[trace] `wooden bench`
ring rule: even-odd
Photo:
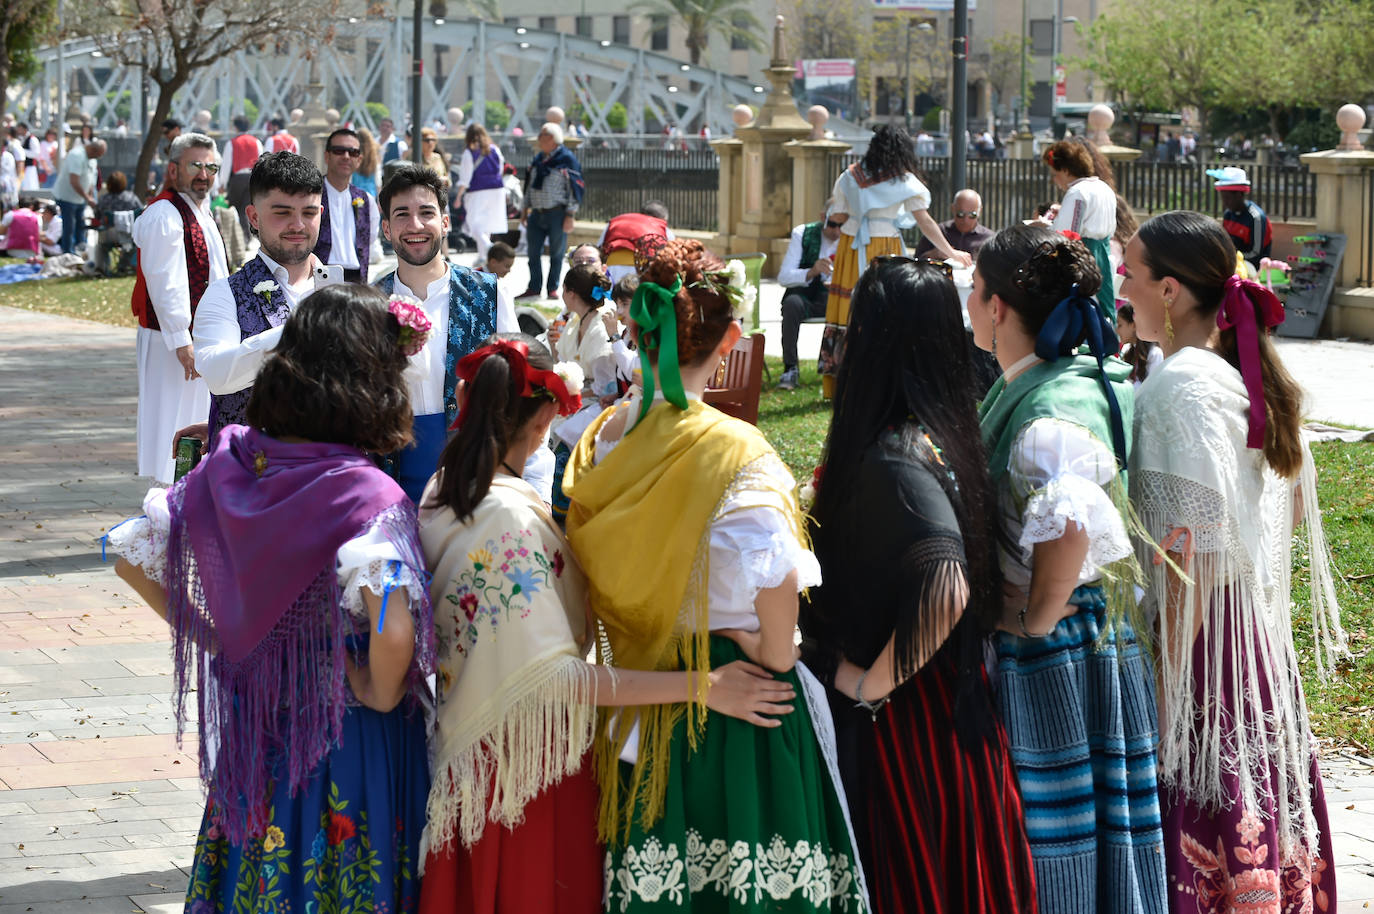
[[[758,420],[759,402],[763,379],[765,340],[763,332],[758,332],[744,336],[737,342],[703,394],[703,401],[730,415],[756,425]]]

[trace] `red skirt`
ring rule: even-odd
[[[954,725],[954,667],[939,656],[895,693],[873,722],[868,712],[837,707],[837,728],[849,731],[850,752],[841,751],[841,769],[854,818],[874,914],[1031,914],[1037,910],[1035,882],[1017,780],[1000,723],[995,736],[973,751],[960,744]]]
[[[524,821],[513,829],[489,822],[481,838],[469,849],[456,840],[444,851],[428,853],[421,888],[420,914],[527,914],[540,911],[549,914],[591,914],[602,911],[604,856],[595,834],[599,791],[588,763],[582,769],[537,796],[524,808]]]

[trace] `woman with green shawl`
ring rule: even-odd
[[[980,420],[1001,522],[1005,605],[996,642],[999,709],[1023,796],[1041,913],[1164,914],[1167,906],[1156,770],[1157,727],[1150,665],[1138,646],[1130,619],[1141,574],[1126,527],[1125,469],[1132,405],[1128,366],[1112,357],[1117,339],[1093,300],[1103,279],[1093,256],[1084,245],[1041,225],[1005,229],[981,249],[968,308],[977,345],[994,354],[1004,372],[982,403]]]

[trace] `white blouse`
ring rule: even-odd
[[[1115,479],[1118,470],[1113,450],[1082,426],[1062,418],[1047,417],[1034,420],[1022,429],[1012,444],[1008,460],[1008,472],[999,491],[999,508],[1020,554],[1003,553],[1002,568],[1007,581],[1023,589],[1030,584],[1032,551],[1036,543],[1053,541],[1063,536],[1070,521],[1082,527],[1089,536],[1089,548],[1078,577],[1079,586],[1098,580],[1104,567],[1130,555],[1133,549],[1122,518],[1105,487]]]
[[[1054,221],[1053,228],[1058,231],[1071,230],[1085,238],[1094,239],[1108,239],[1116,233],[1116,193],[1106,184],[1094,175],[1073,181],[1066,189],[1059,212]]]
[[[343,605],[353,616],[367,620],[368,612],[361,591],[365,586],[378,596],[384,593],[389,575],[389,562],[401,560],[399,552],[375,524],[358,536],[343,544],[337,552],[337,573]],[[151,488],[143,501],[144,514],[127,520],[113,528],[108,535],[108,548],[132,564],[139,566],[150,580],[166,586],[166,558],[170,521],[166,489]],[[412,568],[402,562],[400,566],[398,591],[403,587],[412,604],[423,598],[425,587]]]
[[[893,221],[905,210],[911,213],[929,209],[932,197],[922,181],[920,185],[920,192],[896,204],[873,209],[868,212],[870,237],[896,237],[900,234]],[[858,200],[848,201],[844,189],[843,174],[832,189],[832,203],[829,213],[848,213],[850,217],[841,227],[841,232],[850,237],[857,236],[861,213],[857,212]]]

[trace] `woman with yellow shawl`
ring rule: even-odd
[[[793,478],[757,429],[703,404],[700,396],[717,363],[741,336],[734,308],[744,301],[742,265],[724,265],[693,241],[672,241],[638,267],[642,280],[631,305],[632,330],[640,344],[645,393],[602,415],[581,438],[565,472],[569,541],[587,577],[600,661],[620,670],[704,670],[747,657],[804,694],[775,729],[762,729],[708,711],[700,692],[686,705],[657,705],[601,715],[593,752],[601,796],[599,835],[605,843],[608,911],[867,912],[867,898],[835,765],[833,732],[823,688],[794,658],[799,589],[819,583],[819,565],[803,543]]]
[[[459,425],[422,500],[420,537],[433,578],[431,587],[439,645],[437,729],[431,745],[435,774],[428,800],[420,907],[421,914],[590,914],[601,909],[603,894],[602,852],[596,837],[597,788],[588,763],[595,717],[592,706],[684,701],[706,689],[712,709],[766,726],[778,726],[769,715],[787,711],[793,690],[754,665],[739,663],[709,672],[616,672],[586,663],[585,579],[541,498],[516,472],[546,439],[554,414],[577,408],[582,377],[576,366],[554,365],[547,349],[526,335],[496,336],[458,363]]]

